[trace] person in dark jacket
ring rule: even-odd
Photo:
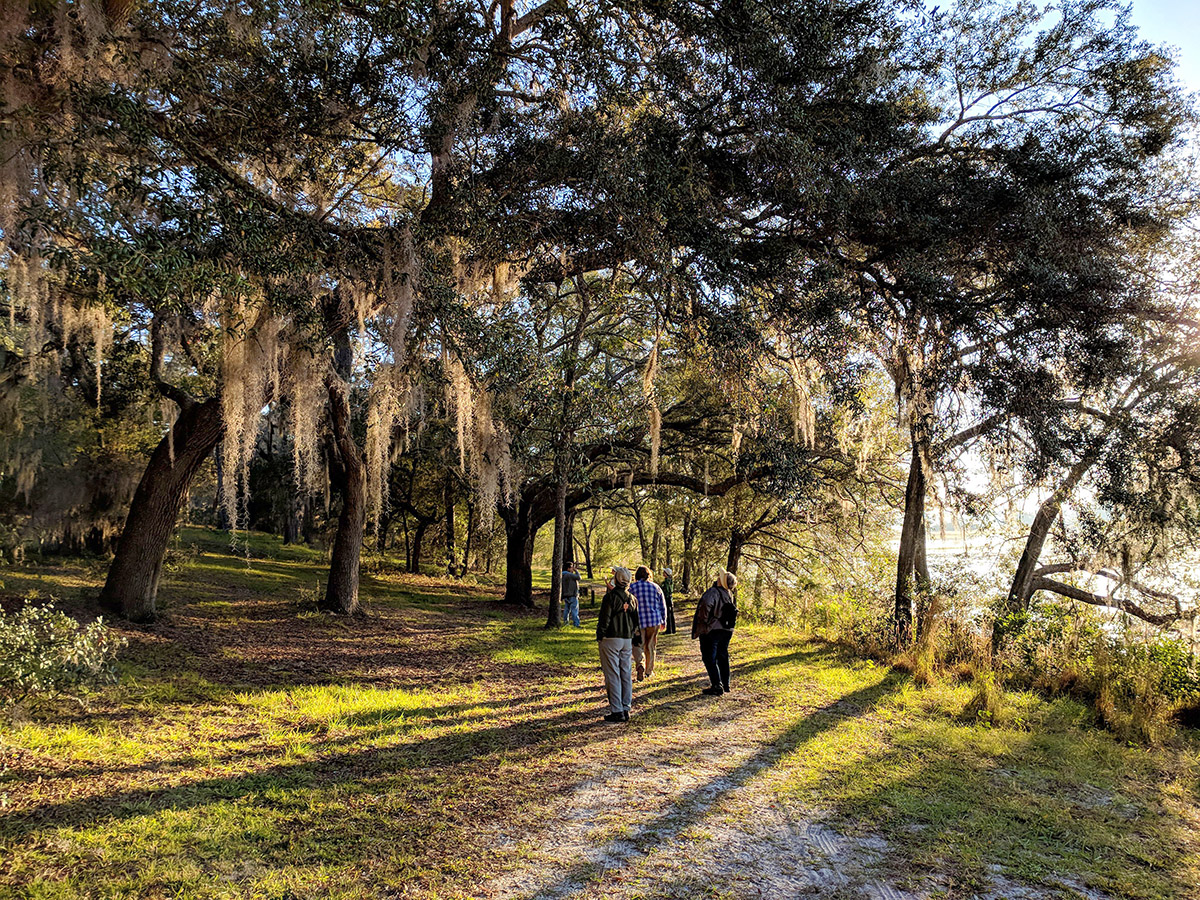
[[[579,600],[579,593],[580,575],[574,562],[570,562],[562,572],[561,581],[561,612],[562,622],[565,626],[570,618],[574,627],[580,627]]]
[[[710,680],[710,686],[701,693],[719,697],[730,690],[730,672],[728,650],[733,628],[722,623],[722,613],[726,605],[734,603],[733,593],[737,584],[736,576],[728,572],[721,572],[712,586],[706,590],[699,600],[692,624],[692,639],[699,638],[702,659]]]
[[[596,635],[599,645],[599,654],[609,702],[609,712],[603,720],[609,723],[628,722],[632,701],[632,637],[639,627],[636,599],[627,591],[632,575],[624,567],[613,567],[611,581],[602,601],[598,615]]]
[[[664,576],[660,586],[663,593],[667,609],[667,618],[666,627],[664,631],[665,634],[676,634],[677,628],[673,603],[673,576],[672,569],[668,567],[663,570]]]

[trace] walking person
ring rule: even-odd
[[[598,616],[596,633],[602,670],[604,674],[609,710],[603,721],[610,723],[628,722],[632,701],[632,636],[638,627],[637,600],[629,593],[630,572],[622,567],[613,567],[611,581],[602,601]]]
[[[570,617],[573,627],[580,628],[579,601],[579,593],[580,575],[574,562],[570,562],[562,573],[561,590],[561,607],[562,623],[565,625]]]
[[[667,608],[663,592],[659,586],[651,580],[651,572],[646,566],[640,565],[636,570],[633,583],[629,589],[637,601],[637,608],[642,638],[642,651],[645,658],[645,677],[652,676],[655,664],[657,637],[666,622]]]
[[[699,600],[692,624],[692,639],[699,638],[702,659],[710,681],[710,686],[701,692],[708,695],[720,696],[730,690],[730,672],[728,648],[736,622],[737,608],[734,593],[737,583],[736,577],[730,572],[719,572],[716,582],[706,590]]]
[[[663,571],[664,576],[660,586],[664,596],[667,611],[666,624],[663,634],[676,634],[677,628],[673,603],[673,573],[671,567],[666,567]]]

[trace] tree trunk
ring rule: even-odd
[[[444,488],[443,497],[445,513],[445,543],[447,567],[447,573],[454,575],[457,565],[457,549],[455,515],[456,498],[453,472],[447,469],[444,479]]]
[[[226,488],[224,474],[223,454],[218,439],[218,443],[213,454],[216,476],[215,517],[216,526],[219,530],[226,531],[230,530],[230,524],[226,505],[223,501]]]
[[[561,607],[562,573],[566,560],[569,555],[566,549],[568,537],[566,499],[568,487],[567,474],[565,464],[559,463],[560,470],[555,499],[554,539],[551,566],[551,583],[546,628],[558,628],[561,624]]]
[[[641,505],[634,497],[631,497],[631,507],[633,514],[638,535],[641,552],[641,559],[644,563],[650,559],[650,547],[643,519]]]
[[[412,546],[409,571],[413,574],[419,574],[421,565],[422,547],[426,530],[429,524],[423,520],[418,519],[415,526],[412,542]]]
[[[471,556],[473,545],[475,532],[478,524],[476,520],[476,506],[474,502],[473,503],[468,495],[467,510],[467,519],[464,550],[462,557],[462,570],[464,575],[471,566]]]
[[[376,528],[376,547],[378,552],[383,553],[388,549],[388,541],[392,517],[390,510],[386,509],[381,512]]]
[[[578,547],[583,553],[586,575],[589,580],[594,579],[591,549],[591,531],[595,528],[593,519],[593,526],[589,526],[586,521],[583,524],[583,534],[584,536],[582,541],[576,540]]]
[[[1019,618],[1027,611],[1041,554],[1050,531],[1060,514],[1062,505],[1099,458],[1099,446],[1094,446],[1074,465],[1058,488],[1040,506],[1032,524],[1006,599],[1002,614],[994,625],[992,645],[994,653],[1009,636],[1019,632],[1022,628]]]
[[[516,510],[509,509],[505,517],[506,545],[506,581],[504,601],[510,604],[532,607],[532,564],[535,536],[528,503],[518,498]]]
[[[683,557],[680,580],[680,590],[685,595],[690,591],[693,565],[693,544],[697,527],[695,513],[689,508],[683,515],[682,540],[682,549]]]
[[[100,599],[101,605],[133,621],[152,621],[156,615],[156,599],[163,558],[191,482],[220,439],[223,429],[220,399],[212,399],[184,409],[166,437],[157,446],[137,487]]]
[[[746,539],[745,535],[735,529],[731,531],[728,550],[726,569],[729,573],[736,575],[738,566],[740,562]]]
[[[929,579],[925,564],[923,519],[924,515],[925,477],[920,450],[914,440],[910,462],[910,468],[905,497],[905,510],[898,556],[894,617],[898,640],[903,644],[911,638],[913,623],[913,607],[914,573]]]
[[[338,375],[331,375],[326,379],[336,460],[336,465],[330,466],[335,488],[341,497],[342,504],[332,551],[329,577],[325,594],[320,606],[328,611],[349,615],[359,612],[359,569],[366,522],[366,472],[365,461],[352,433],[349,387]]]

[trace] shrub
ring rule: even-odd
[[[53,607],[27,604],[17,613],[0,614],[0,706],[12,706],[33,697],[75,696],[97,685],[115,681],[115,656],[126,641],[106,627],[101,619],[84,626]]]

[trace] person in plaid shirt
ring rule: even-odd
[[[660,587],[651,580],[651,571],[643,565],[636,569],[634,581],[629,587],[629,591],[637,600],[639,623],[642,630],[642,653],[645,659],[644,676],[650,677],[653,671],[656,655],[657,636],[665,624],[667,617],[667,609],[664,595]],[[638,680],[642,680],[643,668],[639,660],[638,671]]]

